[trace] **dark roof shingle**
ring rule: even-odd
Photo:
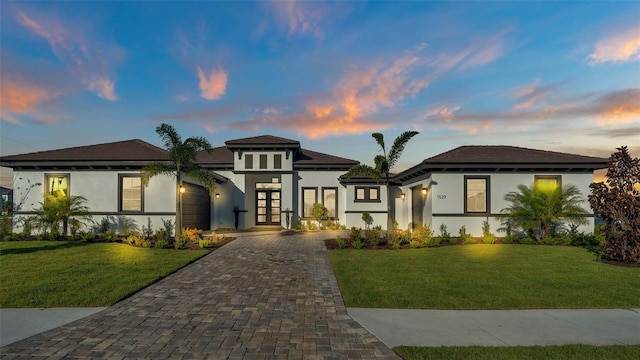
[[[15,155],[4,156],[0,158],[1,163],[26,162],[55,162],[78,161],[163,161],[169,159],[168,152],[160,148],[138,139],[92,145],[75,147]]]
[[[608,159],[564,153],[510,146],[462,146],[424,160],[423,164],[454,164],[458,163],[471,164],[547,164],[578,164],[607,162]]]

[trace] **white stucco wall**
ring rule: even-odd
[[[505,194],[517,190],[517,185],[522,184],[529,186],[533,184],[535,175],[560,175],[562,184],[566,185],[571,184],[576,185],[581,192],[585,200],[589,193],[589,185],[593,179],[593,175],[589,173],[574,173],[552,172],[544,173],[520,172],[512,173],[473,173],[472,176],[490,176],[490,198],[488,214],[464,214],[464,176],[472,174],[456,173],[432,173],[432,184],[429,196],[432,202],[432,226],[437,234],[440,224],[445,224],[451,234],[456,234],[462,225],[465,225],[467,232],[479,237],[482,233],[481,227],[482,221],[488,218],[492,232],[500,236],[505,235],[496,231],[502,224],[494,217],[510,204],[504,200]],[[580,227],[580,231],[593,232],[594,217],[587,217],[588,224]],[[582,205],[590,214],[593,214],[586,200]]]
[[[175,219],[175,181],[172,177],[162,175],[152,178],[148,187],[144,189],[144,213],[136,214],[119,214],[118,209],[118,201],[119,197],[118,190],[119,175],[134,174],[139,172],[123,171],[64,171],[16,171],[14,187],[18,199],[22,197],[29,184],[28,179],[32,184],[39,183],[44,184],[33,188],[26,197],[21,211],[28,212],[34,211],[40,207],[43,201],[45,188],[44,183],[46,174],[56,174],[60,173],[69,174],[69,183],[70,195],[77,196],[84,196],[87,200],[86,204],[93,216],[93,222],[98,223],[103,217],[123,215],[134,220],[138,228],[147,224],[147,217],[151,218],[154,229],[162,226],[162,219]],[[91,228],[94,224],[87,224],[86,229]],[[21,227],[16,227],[14,231],[21,231]]]
[[[347,209],[347,193],[345,187],[339,182],[339,178],[345,171],[297,171],[297,190],[296,219],[302,216],[303,202],[302,188],[317,188],[317,201],[321,203],[322,201],[322,188],[338,188],[337,195],[337,215],[339,223],[345,225],[347,217],[345,213]]]

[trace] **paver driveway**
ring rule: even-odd
[[[123,301],[95,315],[12,344],[1,349],[2,358],[42,357],[53,358],[117,358],[254,359],[399,359],[392,351],[348,316],[322,240],[327,233],[304,233],[286,236],[281,233],[245,233],[231,243]]]

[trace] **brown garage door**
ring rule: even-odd
[[[185,188],[185,192],[182,197],[182,210],[183,228],[195,228],[205,230],[210,230],[210,195],[206,188],[194,184],[182,183]]]

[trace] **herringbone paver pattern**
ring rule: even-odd
[[[392,351],[348,316],[322,240],[327,234],[312,233],[283,236],[279,234],[247,233],[220,249],[125,300],[95,315],[12,344],[1,349],[2,358],[43,358],[56,359],[91,358],[120,359],[124,358],[161,359],[173,358],[196,359],[399,359]]]

